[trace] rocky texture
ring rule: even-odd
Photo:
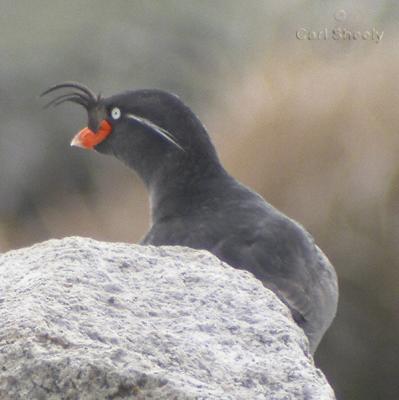
[[[53,240],[27,248],[0,255],[0,399],[159,399],[224,399],[313,400],[334,399],[334,394],[320,371],[316,369],[309,354],[307,340],[291,318],[289,311],[277,298],[249,273],[233,269],[206,252],[176,247],[145,247],[136,245],[103,243],[81,238],[68,238],[63,240]]]

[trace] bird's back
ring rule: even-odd
[[[334,318],[337,304],[337,281],[334,269],[326,257],[315,244],[313,239],[303,227],[274,208],[256,193],[229,177],[208,186],[210,193],[205,193],[190,201],[186,198],[181,201],[185,208],[179,213],[162,218],[154,223],[142,244],[165,245],[180,245],[198,249],[206,249],[233,267],[250,271],[270,289],[289,307],[296,322],[303,328],[309,339],[311,351],[314,352],[322,337]]]

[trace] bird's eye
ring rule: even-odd
[[[119,108],[115,107],[111,110],[111,117],[115,120],[119,119],[121,116],[121,112]]]

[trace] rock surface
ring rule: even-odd
[[[293,321],[288,310],[277,298],[249,273],[231,268],[207,252],[178,247],[151,247],[114,243],[104,243],[82,238],[68,238],[61,240],[53,240],[30,247],[0,255],[0,399],[78,399],[163,399],[312,400],[335,399],[334,394],[323,375],[313,364],[305,336]]]

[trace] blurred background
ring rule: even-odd
[[[240,180],[258,191],[272,204],[305,225],[336,267],[340,283],[340,303],[337,318],[321,344],[315,362],[324,372],[340,399],[399,399],[399,101],[398,2],[391,0],[337,1],[211,0],[53,1],[2,0],[0,6],[0,252],[14,249],[48,239],[74,235],[88,236],[99,240],[137,242],[145,233],[149,223],[147,196],[143,185],[132,172],[112,158],[69,147],[71,137],[87,123],[84,110],[69,103],[55,109],[43,110],[38,94],[52,84],[67,80],[78,80],[106,96],[127,89],[158,87],[175,92],[192,107],[208,128],[227,169]]]

